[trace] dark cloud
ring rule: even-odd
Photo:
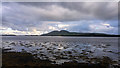
[[[14,29],[12,30],[27,31],[29,28],[29,31],[32,31],[34,29],[40,31],[51,31],[55,29],[57,30],[66,29],[70,31],[85,32],[105,32],[112,33],[111,30],[118,30],[115,28],[118,28],[118,23],[117,19],[118,11],[118,6],[116,2],[21,2],[17,3],[13,2],[5,2],[3,3],[2,4],[3,15],[2,17],[3,23],[3,27],[6,27]],[[97,31],[93,30],[90,26],[92,26],[93,25],[94,28],[94,25],[99,26],[99,24],[101,29],[100,29]],[[107,28],[103,25],[100,23],[110,24],[110,29]],[[62,26],[61,27],[57,27],[58,24],[62,24]],[[70,26],[66,26],[66,24],[68,25]],[[115,31],[114,33],[116,33]],[[84,20],[86,21],[83,21]],[[92,20],[92,23],[91,22]],[[64,26],[66,27],[63,27]]]
[[[17,13],[21,12],[21,14],[25,14],[23,13],[27,12],[31,14],[35,14],[34,12],[36,11],[36,15],[37,14],[39,15],[38,19],[45,21],[68,21],[72,20],[71,21],[85,19],[83,20],[96,19],[108,20],[117,19],[116,15],[118,15],[117,7],[118,7],[117,3],[113,2],[107,3],[109,2],[84,2],[86,3],[82,2],[66,2],[68,3],[64,2],[41,2],[43,3],[39,2],[21,2],[19,3],[15,3],[17,4],[11,3],[3,3],[3,5],[10,7],[11,7],[13,12]],[[59,12],[57,13],[54,12]],[[22,11],[23,10],[25,11]],[[40,12],[37,12],[38,11]]]

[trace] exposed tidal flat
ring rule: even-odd
[[[114,37],[110,38],[104,37],[97,38],[97,37],[90,38],[88,37],[83,38],[85,37],[38,37],[40,36],[33,37],[17,36],[19,37],[14,36],[16,37],[3,37],[2,45],[3,55],[3,66],[40,66],[53,66],[51,67],[60,66],[76,66],[83,67],[81,66],[88,68],[100,68],[101,65],[102,67],[103,68],[112,68],[119,67],[119,54],[120,52],[118,50],[118,38]]]

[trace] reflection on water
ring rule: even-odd
[[[49,37],[33,36],[9,36],[5,37],[5,36],[1,39],[3,39],[2,45],[4,46],[2,48],[8,52],[28,52],[33,54],[35,58],[36,57],[39,58],[43,60],[49,59],[50,61],[54,61],[55,64],[60,64],[66,62],[72,61],[83,62],[87,62],[91,61],[91,63],[96,63],[96,60],[92,60],[90,59],[97,58],[102,58],[103,56],[107,56],[113,60],[117,62],[114,64],[118,63],[118,53],[119,55],[118,48],[118,38],[108,37],[110,38],[102,37],[84,37],[56,37],[58,36],[53,37]]]

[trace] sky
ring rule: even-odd
[[[118,34],[118,3],[116,2],[3,2],[2,5],[2,13],[0,11],[0,13],[2,16],[2,27],[0,27],[0,33],[5,34],[25,35],[38,35],[50,32],[56,30],[60,31],[61,30],[66,30],[72,32],[92,33],[99,33],[114,34]]]

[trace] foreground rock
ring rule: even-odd
[[[99,59],[95,58],[94,60],[100,61],[101,62],[97,64],[87,63],[78,63],[73,61],[71,62],[66,62],[62,64],[58,65],[59,64],[51,64],[55,62],[53,62],[48,60],[41,60],[38,58],[34,58],[32,54],[28,53],[14,52],[3,52],[3,61],[2,59],[3,63],[2,68],[11,67],[12,65],[12,68],[13,68],[13,66],[16,68],[16,67],[20,67],[25,68],[27,67],[32,68],[33,67],[38,68],[36,67],[41,68],[57,68],[55,67],[60,68],[68,68],[66,67],[73,68],[109,68],[110,66],[111,60],[107,57],[102,58],[104,59]],[[115,67],[114,65],[113,67]]]

